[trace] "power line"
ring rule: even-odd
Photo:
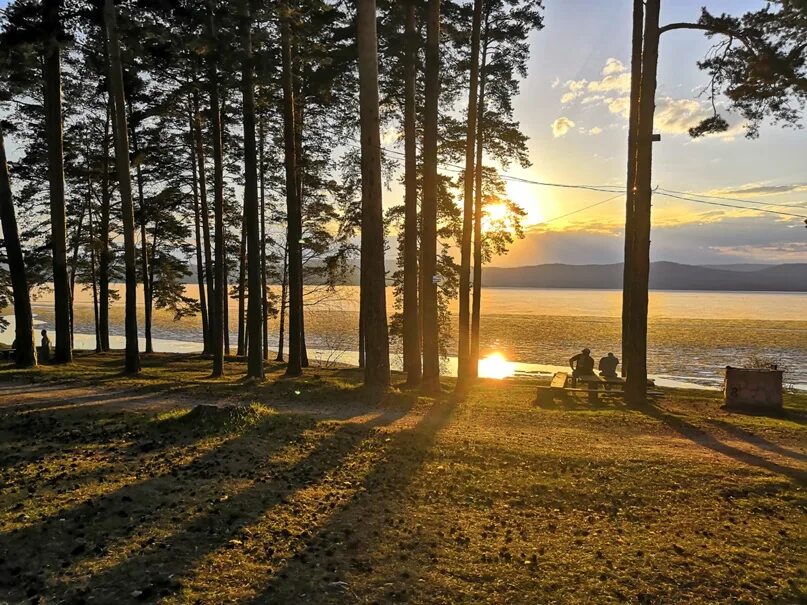
[[[779,204],[754,200],[743,199],[714,195],[693,193],[662,188],[659,188],[659,191],[665,191],[674,194],[721,200],[760,205],[772,207],[802,207],[805,202],[798,202],[794,204]]]
[[[704,200],[686,196],[693,196],[755,204],[762,206],[775,207],[802,207],[800,203],[790,205],[778,204],[703,194],[695,194],[667,189],[658,188],[655,193],[663,196],[691,202],[743,210],[763,212],[770,214],[807,219],[807,215],[779,211]],[[625,195],[626,188],[613,185],[597,185],[558,183],[532,180],[503,173],[498,174],[504,180],[548,187],[596,191],[611,193],[617,192],[617,195],[605,199],[566,214],[544,221],[538,224],[546,224],[584,211]],[[439,166],[453,172],[464,172],[465,168],[454,164],[439,162]],[[380,151],[401,157],[405,157],[405,153],[380,146]],[[352,144],[355,148],[360,148],[360,145]]]
[[[598,191],[611,193],[618,192],[624,193],[625,187],[613,185],[600,185],[578,184],[548,182],[532,180],[500,172],[499,177],[506,181],[519,182],[540,186]],[[465,167],[445,162],[438,162],[438,165],[445,170],[456,173],[460,173],[465,171]],[[400,158],[405,159],[405,154],[399,151],[380,146],[380,150],[385,153],[391,154]],[[360,146],[355,143],[349,143],[354,147],[360,149]],[[351,140],[361,143],[356,138]]]
[[[757,212],[762,212],[777,215],[794,217],[803,219],[807,219],[807,215],[804,215],[771,210],[764,208],[753,208],[746,206],[742,206],[718,202],[712,202],[704,200],[700,200],[664,192],[660,190],[655,193],[663,196],[687,201],[704,204],[731,208]]]
[[[543,221],[537,224],[547,224],[579,213],[606,203],[615,199],[622,197],[625,193],[621,193],[610,197],[584,207],[562,215]]]

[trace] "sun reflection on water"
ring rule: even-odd
[[[514,375],[515,371],[515,364],[506,360],[501,353],[492,353],[479,361],[479,376],[483,378],[503,379]]]

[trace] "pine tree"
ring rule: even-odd
[[[297,376],[301,374],[303,365],[301,336],[302,320],[302,252],[301,248],[302,230],[302,219],[297,182],[298,174],[296,163],[295,110],[294,87],[292,70],[291,31],[291,9],[285,1],[281,6],[280,22],[281,36],[282,76],[284,116],[284,132],[287,214],[288,282],[288,349],[287,376]]]
[[[242,45],[242,78],[245,176],[244,203],[244,216],[247,234],[249,303],[248,308],[248,377],[263,380],[264,376],[263,363],[263,291],[261,275],[260,234],[258,195],[258,177],[256,137],[256,121],[252,40],[252,19],[248,0],[241,0],[239,16]]]
[[[126,282],[125,329],[126,345],[125,371],[130,374],[137,374],[140,370],[139,349],[138,344],[136,300],[135,231],[129,160],[128,130],[126,120],[126,104],[124,95],[122,67],[117,35],[116,16],[113,0],[105,0],[104,13],[107,36],[111,92],[113,112],[115,151],[121,202],[121,209],[124,237],[124,247]]]
[[[55,313],[55,334],[54,361],[61,363],[72,361],[72,347],[70,333],[70,290],[67,259],[67,229],[65,195],[62,109],[62,91],[60,45],[61,29],[59,0],[46,0],[42,3],[43,19],[43,28],[46,38],[44,42],[43,74],[48,157],[48,173],[50,192],[50,217]]]
[[[459,292],[458,378],[456,388],[460,395],[464,392],[472,375],[470,364],[470,304],[471,251],[473,223],[473,212],[474,204],[473,197],[476,141],[478,99],[479,59],[482,13],[482,0],[474,0],[473,21],[471,39],[471,58],[467,123],[464,192],[463,199],[463,221],[461,245],[461,262]]]
[[[6,250],[6,256],[12,285],[16,333],[15,334],[15,365],[22,368],[37,366],[37,359],[34,344],[33,323],[30,296],[24,258],[19,236],[6,155],[2,121],[0,119],[0,225],[3,231],[3,240]]]
[[[427,5],[426,24],[427,29],[425,71],[425,95],[423,149],[423,196],[421,210],[421,281],[423,324],[423,366],[422,385],[424,392],[434,395],[440,392],[440,364],[439,359],[440,343],[437,287],[439,279],[437,272],[437,229],[438,183],[437,169],[438,159],[438,121],[440,86],[440,0],[429,0]]]
[[[364,381],[367,386],[378,387],[388,387],[390,382],[389,341],[386,311],[384,254],[384,232],[382,208],[381,152],[378,81],[378,66],[375,0],[359,0],[357,15],[357,36],[360,91],[360,114],[362,157],[362,215],[361,238],[361,302],[366,356]]]

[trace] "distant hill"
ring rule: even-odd
[[[651,264],[650,287],[657,290],[777,291],[796,292],[807,292],[807,263],[764,265],[697,266],[669,262],[656,262]],[[619,263],[603,265],[582,265],[550,264],[510,268],[486,268],[483,273],[482,285],[488,287],[558,288],[618,289],[622,287],[623,264]]]

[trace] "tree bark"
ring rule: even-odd
[[[471,332],[471,336],[468,375],[476,379],[478,375],[480,344],[481,309],[481,285],[483,260],[482,255],[483,247],[482,222],[484,210],[483,187],[484,131],[486,80],[486,72],[488,49],[489,10],[486,9],[481,58],[478,111],[476,146],[476,163],[474,177],[474,228]]]
[[[123,78],[114,4],[113,0],[105,0],[104,11],[107,38],[113,108],[115,152],[119,184],[124,242],[125,271],[126,281],[125,316],[125,332],[126,344],[125,371],[129,374],[137,374],[140,370],[140,365],[137,326],[137,291],[134,212],[133,207],[129,158],[129,146]]]
[[[211,137],[213,141],[214,181],[215,262],[214,291],[210,305],[210,318],[211,342],[213,353],[213,376],[218,377],[224,375],[224,309],[227,298],[227,289],[225,267],[224,194],[222,129],[221,120],[218,69],[218,41],[213,0],[207,0],[208,14],[207,30],[212,48],[209,54],[207,63],[211,121]]]
[[[409,386],[420,385],[422,368],[420,341],[418,262],[417,138],[416,119],[416,89],[418,38],[416,27],[416,8],[414,0],[408,0],[406,8],[406,23],[405,27],[406,47],[404,72],[405,82],[404,131],[405,178],[404,257],[403,312],[403,346],[404,368]]]
[[[111,195],[109,165],[111,114],[111,98],[108,98],[104,136],[102,147],[101,199],[99,233],[100,242],[99,261],[99,333],[101,346],[100,351],[106,352],[110,351],[109,332],[109,320],[110,292],[109,288],[111,256],[110,247],[110,217]]]
[[[646,0],[639,120],[638,125],[636,173],[634,189],[635,227],[632,255],[633,264],[630,306],[630,366],[626,381],[626,402],[634,406],[646,403],[647,387],[647,321],[650,256],[652,153],[652,140],[658,60],[660,0]]]
[[[59,11],[60,0],[44,0],[43,5],[43,20],[47,36],[43,64],[45,119],[46,135],[48,155],[48,171],[50,202],[51,236],[51,248],[52,252],[55,314],[55,338],[54,361],[58,363],[72,362],[72,350],[70,334],[70,289],[67,262],[67,244],[63,144],[62,93],[60,51],[58,38],[61,29]]]
[[[19,368],[35,367],[37,363],[34,341],[32,313],[30,295],[23,253],[19,236],[7,162],[2,125],[0,120],[0,223],[2,227],[12,288],[15,320],[15,339],[16,343],[15,364]]]
[[[211,232],[209,219],[210,214],[207,191],[206,167],[202,128],[202,118],[200,109],[198,92],[194,91],[192,98],[194,115],[193,120],[194,146],[198,176],[199,198],[203,243],[204,263],[201,268],[207,290],[206,294],[208,313],[208,341],[205,347],[205,352],[209,354],[213,352],[214,344],[213,336],[215,321],[214,315],[215,287],[214,278],[215,272],[211,239]]]
[[[246,302],[246,278],[247,238],[247,225],[246,206],[242,215],[242,229],[239,256],[238,299],[237,349],[236,356],[242,356],[246,355],[246,316],[245,312]]]
[[[98,353],[102,350],[100,333],[99,310],[99,304],[97,280],[97,266],[95,246],[95,235],[92,206],[90,209],[89,215],[90,247],[90,262],[92,286],[93,309],[94,315],[94,330],[96,343],[94,352]]]
[[[261,295],[263,303],[262,308],[262,346],[264,362],[269,360],[269,302],[267,296],[268,287],[266,245],[266,214],[265,191],[265,160],[264,156],[265,150],[265,130],[263,113],[259,113],[259,148],[258,153],[260,216],[260,249],[261,271]]]
[[[254,61],[252,45],[252,19],[249,0],[242,0],[240,6],[240,30],[242,46],[242,79],[245,183],[244,192],[244,213],[246,221],[247,250],[248,258],[247,269],[248,291],[247,327],[248,335],[248,360],[247,377],[260,380],[264,380],[263,351],[263,302],[261,268],[257,154],[256,135],[256,120],[254,78]]]
[[[365,354],[364,382],[366,386],[386,388],[390,383],[389,340],[385,299],[384,232],[382,200],[381,149],[378,80],[378,63],[375,0],[359,0],[357,8],[357,32],[360,114],[362,193],[361,242],[361,304],[364,310]]]
[[[292,51],[293,55],[292,68],[293,85],[295,92],[294,98],[295,102],[295,139],[297,200],[302,214],[305,210],[304,185],[305,175],[305,157],[303,143],[303,129],[304,121],[303,116],[304,106],[302,77],[300,73],[300,59],[296,54],[296,45],[292,43]],[[304,254],[301,248],[300,263],[300,306],[301,310],[300,321],[300,336],[301,364],[303,368],[309,367],[309,360],[307,352],[305,321],[305,298],[304,281],[305,269]]]
[[[439,325],[436,275],[437,257],[437,214],[438,180],[437,170],[438,124],[440,85],[440,64],[439,47],[440,25],[440,0],[429,0],[427,8],[427,35],[425,59],[425,93],[423,159],[422,241],[421,239],[423,286],[423,363],[422,386],[425,393],[436,395],[440,392]]]
[[[471,46],[471,57],[468,112],[466,138],[466,156],[464,180],[464,194],[459,295],[458,373],[456,387],[457,393],[464,393],[472,376],[470,369],[470,313],[471,248],[474,217],[474,205],[473,201],[474,185],[475,147],[478,98],[479,63],[482,11],[482,0],[475,0],[474,5]]]
[[[197,276],[203,337],[203,354],[210,354],[210,334],[208,320],[207,295],[205,289],[205,277],[207,273],[203,259],[202,232],[201,219],[199,175],[197,170],[196,155],[195,131],[194,124],[196,118],[192,107],[189,122],[190,150],[190,160],[192,176],[192,187],[194,210],[194,222]],[[207,238],[209,243],[209,234]]]
[[[141,161],[137,136],[137,125],[134,120],[132,105],[130,100],[127,104],[130,127],[132,150],[135,161],[135,177],[137,186],[140,221],[139,225],[141,244],[140,248],[141,266],[141,279],[143,287],[144,303],[144,321],[145,353],[149,354],[153,353],[152,330],[153,304],[152,287],[150,277],[150,268],[147,231],[146,227],[147,217],[144,190],[144,181],[142,173]]]
[[[285,330],[285,325],[287,302],[288,280],[288,244],[284,249],[284,253],[283,270],[281,288],[281,299],[279,323],[278,348],[277,355],[275,360],[279,362],[284,362],[284,356]]]
[[[73,243],[69,273],[70,295],[70,337],[71,349],[74,348],[74,294],[79,252],[80,250],[85,215],[89,207],[90,201],[87,199],[81,209]],[[89,198],[90,191],[87,196]]]
[[[630,305],[633,275],[633,250],[635,226],[634,221],[634,191],[636,171],[636,159],[642,63],[642,54],[644,10],[644,0],[634,0],[633,17],[629,122],[626,199],[625,244],[623,272],[622,319],[622,376],[626,375],[630,366],[631,314]]]
[[[283,2],[281,12],[282,79],[283,84],[284,128],[287,213],[288,228],[287,233],[287,246],[289,258],[289,307],[288,314],[289,350],[286,376],[299,376],[302,372],[301,337],[302,309],[302,258],[301,249],[302,227],[301,207],[298,198],[295,131],[295,108],[291,49],[290,10],[287,2]]]

